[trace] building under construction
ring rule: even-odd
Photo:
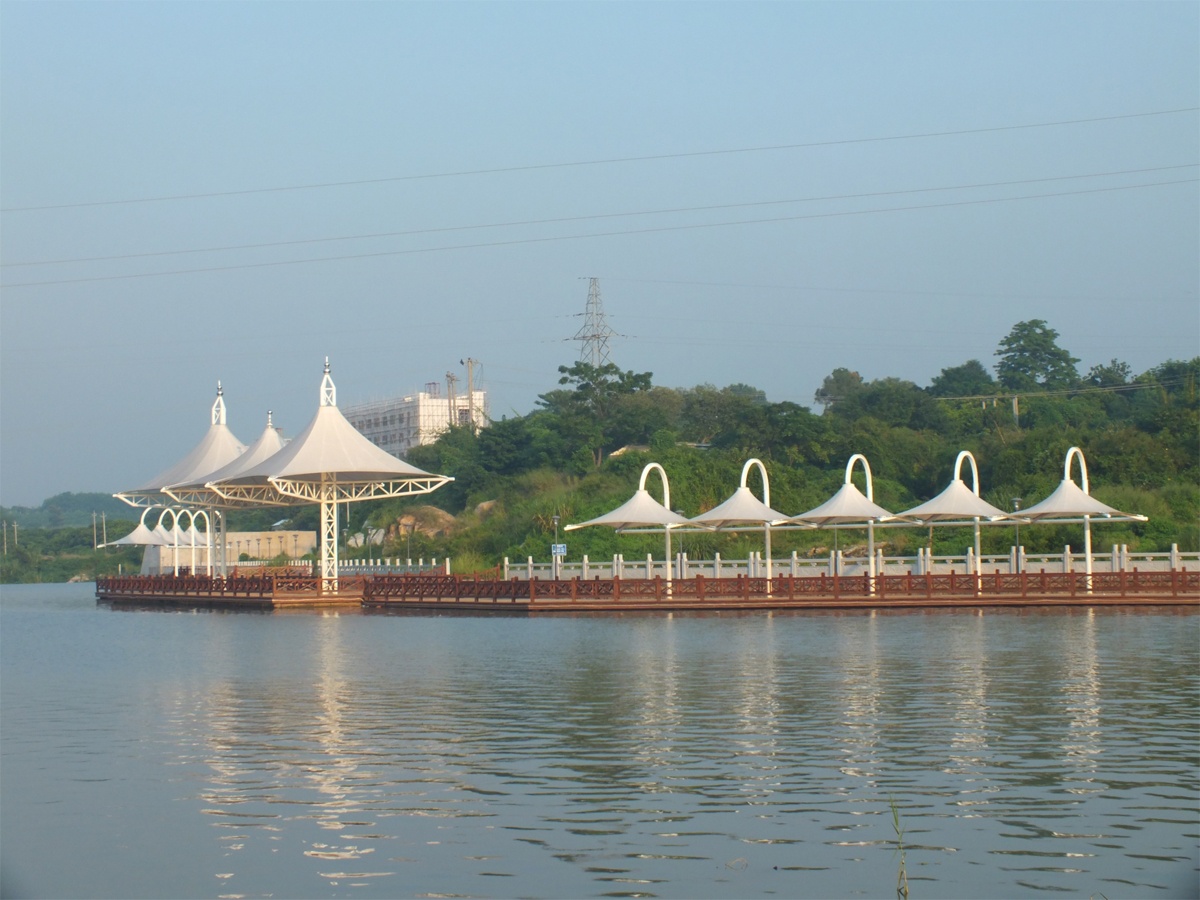
[[[432,443],[452,425],[484,428],[489,422],[486,392],[474,385],[475,360],[467,360],[468,382],[466,390],[458,391],[458,377],[452,373],[447,373],[444,393],[441,382],[428,382],[421,391],[414,394],[370,401],[343,408],[343,415],[356,429],[376,445],[395,456],[401,457],[413,447]]]

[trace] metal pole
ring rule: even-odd
[[[559,577],[559,566],[558,543],[560,516],[556,514],[551,517],[554,525],[554,544],[552,548],[552,578],[557,581]]]
[[[1021,549],[1019,534],[1020,525],[1018,521],[1014,521],[1015,531],[1016,572],[1020,573],[1020,565]],[[1023,501],[1021,497],[1012,498],[1012,505],[1014,513],[1019,512]]]

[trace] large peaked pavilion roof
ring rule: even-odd
[[[260,463],[286,446],[278,430],[273,426],[272,415],[268,410],[267,423],[262,433],[243,453],[221,467],[198,476],[188,482],[167,486],[164,490],[168,495],[182,503],[197,505],[230,505],[234,502],[221,497],[208,483],[234,477]]]
[[[321,403],[314,417],[296,437],[275,453],[250,467],[208,479],[207,484],[226,498],[241,498],[258,489],[273,488],[282,495],[299,499],[316,499],[315,489],[323,485],[337,485],[338,500],[355,499],[426,492],[449,482],[451,478],[426,472],[382,450],[353,427],[336,406],[336,395],[327,362],[321,389]]]
[[[137,488],[120,492],[113,495],[134,506],[144,506],[163,502],[165,489],[174,485],[189,483],[229,463],[243,453],[245,446],[231,431],[226,423],[226,412],[221,385],[218,381],[217,397],[212,407],[211,425],[196,447],[175,464]]]

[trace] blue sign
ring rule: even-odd
[[[567,548],[566,544],[552,544],[552,556],[559,557],[565,556],[567,552]]]

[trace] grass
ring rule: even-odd
[[[897,897],[906,900],[909,894],[906,866],[905,846],[903,842],[904,830],[901,824],[898,808],[894,798],[890,796],[889,801],[892,814],[893,827],[896,835],[897,852],[899,857],[899,865],[897,885],[896,889]]]

